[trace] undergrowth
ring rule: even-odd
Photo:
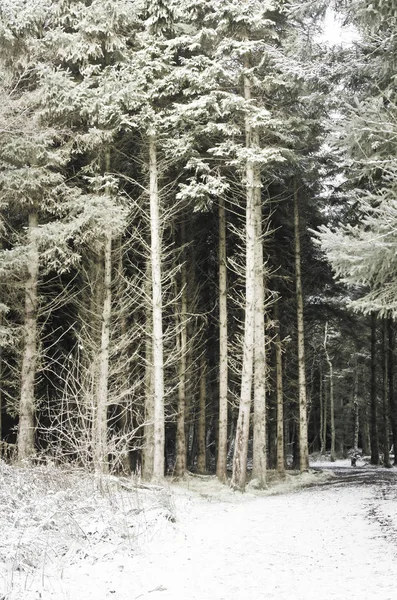
[[[171,495],[166,489],[150,486],[142,486],[131,479],[108,476],[96,477],[83,471],[62,469],[52,466],[34,466],[23,468],[11,466],[0,460],[0,600],[26,599],[33,582],[48,576],[62,578],[63,570],[72,564],[82,561],[93,563],[99,560],[111,559],[117,553],[131,557],[137,550],[141,541],[154,536],[156,531],[166,521],[175,521],[175,509]]]

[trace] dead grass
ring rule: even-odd
[[[46,576],[48,570],[60,577],[65,566],[82,561],[95,562],[120,552],[124,556],[132,556],[147,537],[151,538],[158,527],[165,521],[175,522],[176,516],[172,496],[166,489],[148,486],[140,487],[138,481],[113,477],[98,478],[83,471],[62,469],[51,466],[34,466],[23,468],[11,466],[0,460],[0,587],[5,589],[4,599],[25,597],[31,580]]]
[[[285,477],[281,479],[276,470],[268,470],[267,475],[267,485],[265,489],[259,489],[254,479],[247,484],[245,493],[234,491],[227,485],[222,484],[215,475],[198,475],[191,473],[187,473],[184,478],[172,481],[172,488],[175,493],[182,493],[185,491],[194,495],[197,495],[211,502],[215,502],[236,503],[248,501],[253,498],[288,493],[306,487],[322,483],[334,475],[331,473],[324,473],[320,471],[311,471],[301,474],[297,471],[286,471]]]

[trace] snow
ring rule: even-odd
[[[3,533],[0,550],[8,545],[9,555],[0,554],[0,588],[6,600],[104,600],[110,598],[121,600],[273,600],[390,600],[397,598],[393,577],[397,551],[397,470],[368,467],[362,460],[358,469],[351,469],[347,460],[331,464],[318,463],[326,472],[313,471],[303,476],[289,474],[285,482],[261,491],[250,486],[245,494],[232,491],[212,477],[187,476],[182,482],[169,484],[165,489],[135,487],[124,479],[120,486],[113,477],[99,493],[86,477],[68,478],[68,495],[62,490],[45,492],[37,483],[33,494],[34,502],[15,503],[15,517],[12,522],[3,496],[5,483],[15,479],[15,469],[1,467],[0,526]],[[62,520],[51,514],[56,526],[43,529],[42,520],[56,504],[63,513]],[[18,482],[25,480],[23,488],[32,483],[31,475],[18,471]],[[27,533],[34,536],[35,528],[38,547],[23,540]],[[25,551],[25,564],[18,563],[18,548]],[[342,481],[337,470],[345,470],[350,480]],[[43,553],[43,533],[47,533],[48,545]],[[30,520],[22,528],[21,514]],[[31,551],[30,566],[27,562],[26,550]],[[70,534],[70,522],[74,522],[75,530]],[[41,492],[41,508],[36,506]],[[45,476],[41,470],[35,479]],[[63,553],[55,550],[64,547]]]
[[[330,8],[328,8],[323,22],[323,30],[321,34],[318,38],[319,43],[324,42],[330,46],[342,45],[345,46],[350,46],[360,38],[358,30],[351,24],[347,25],[343,23],[343,17],[341,15]]]

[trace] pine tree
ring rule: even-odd
[[[18,103],[29,107],[25,114],[24,136],[17,138],[13,132],[9,132],[2,159],[13,167],[3,171],[3,191],[11,201],[18,179],[24,178],[25,192],[18,201],[29,214],[30,247],[35,246],[35,266],[29,261],[30,272],[26,284],[25,350],[22,358],[21,411],[20,428],[34,431],[34,381],[39,341],[34,332],[37,328],[38,308],[35,298],[39,277],[54,272],[62,273],[76,266],[87,243],[96,237],[104,241],[103,249],[108,281],[110,269],[110,246],[113,233],[119,231],[125,216],[125,209],[114,195],[102,191],[114,188],[114,179],[99,174],[99,162],[88,155],[98,150],[97,157],[103,155],[103,141],[111,138],[112,132],[100,132],[98,127],[109,128],[109,115],[103,114],[102,124],[98,103],[93,107],[92,102],[100,79],[96,77],[94,89],[91,75],[79,79],[72,76],[70,66],[83,70],[93,57],[98,58],[98,40],[92,40],[92,46],[81,44],[83,38],[88,36],[88,19],[98,17],[93,8],[89,16],[84,15],[84,28],[79,19],[85,8],[84,4],[75,1],[73,8],[42,2],[30,14],[30,27],[14,33],[15,44],[19,44],[21,58],[15,69],[14,78],[19,84],[15,86],[14,119],[18,114]],[[102,320],[103,329],[98,376],[98,401],[102,408],[96,412],[97,416],[107,410],[108,351],[107,346],[109,311],[109,299],[105,290]],[[97,432],[101,441],[93,444],[96,453],[106,457],[106,425],[97,423],[93,430]],[[75,174],[71,181],[68,177],[70,168],[75,168],[84,155],[87,163],[85,173]],[[28,449],[20,442],[21,458],[32,453],[33,436],[31,432]],[[69,19],[69,33],[56,36],[63,19]],[[117,43],[109,37],[108,45],[101,49],[100,54],[113,51]],[[22,76],[17,72],[24,60],[34,61],[23,68],[27,74]],[[84,114],[92,127],[88,131],[78,116]],[[105,89],[108,82],[106,75],[101,82]],[[19,155],[17,164],[14,157],[16,145]],[[10,262],[13,256],[3,254],[3,258]],[[15,21],[11,14],[9,22],[13,28]],[[109,227],[109,214],[113,214],[113,221]],[[100,460],[104,469],[108,458]],[[104,94],[103,106],[109,98]]]
[[[396,163],[390,141],[393,137],[396,108],[393,98],[394,81],[391,66],[395,50],[393,27],[396,18],[394,5],[375,1],[369,8],[364,2],[356,0],[348,14],[358,28],[362,37],[358,46],[353,52],[342,82],[348,93],[347,97],[342,96],[338,109],[341,114],[333,144],[336,153],[340,158],[340,170],[345,182],[340,188],[346,199],[348,223],[339,223],[337,227],[323,227],[320,234],[321,244],[337,275],[349,286],[355,286],[362,291],[361,298],[352,302],[352,306],[367,313],[374,311],[381,315],[394,312],[393,267],[392,251],[394,235],[395,208],[394,191],[396,176]],[[351,101],[352,90],[356,100]]]
[[[35,453],[36,405],[35,382],[37,372],[40,341],[38,337],[39,297],[39,282],[43,274],[54,268],[65,268],[74,261],[73,252],[68,246],[67,238],[70,233],[69,224],[64,220],[75,197],[68,189],[62,169],[65,162],[64,136],[45,121],[41,108],[42,90],[34,60],[40,55],[36,47],[37,34],[43,24],[40,4],[30,15],[28,11],[20,15],[20,20],[16,20],[13,8],[3,11],[4,20],[3,41],[6,47],[1,66],[5,78],[8,101],[4,115],[5,125],[1,133],[2,139],[0,159],[2,168],[0,178],[2,207],[3,213],[8,212],[7,228],[13,228],[13,222],[18,224],[18,231],[11,239],[11,243],[1,251],[1,268],[3,272],[3,280],[23,282],[24,294],[22,354],[21,358],[19,415],[18,454],[20,460],[27,459]],[[9,62],[10,54],[16,51],[15,63]],[[53,225],[58,222],[58,231]]]

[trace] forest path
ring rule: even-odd
[[[148,546],[144,555],[134,558],[136,573],[132,586],[130,599],[173,600],[177,599],[204,600],[346,600],[397,600],[397,588],[394,578],[397,553],[397,470],[359,468],[355,469],[335,470],[336,477],[327,485],[307,488],[287,495],[259,498],[236,504],[208,502],[193,506],[177,526],[174,538],[159,540]]]
[[[368,466],[354,468],[348,467],[339,467],[334,468],[331,466],[327,468],[334,473],[334,478],[325,481],[321,486],[330,486],[334,489],[345,488],[354,492],[359,487],[368,487],[369,491],[366,508],[367,506],[366,518],[371,522],[376,522],[380,528],[381,534],[394,548],[394,551],[397,555],[397,469]],[[395,597],[397,600],[397,585]]]
[[[96,558],[82,556],[78,561],[63,564],[61,568],[47,559],[45,573],[30,585],[30,593],[12,594],[6,600],[203,600],[397,600],[395,577],[397,554],[397,469],[389,470],[371,467],[341,468],[334,464],[321,469],[332,469],[334,476],[324,483],[322,475],[310,474],[306,482],[317,480],[317,485],[277,495],[249,492],[241,494],[220,485],[215,478],[188,477],[183,483],[170,485],[169,504],[155,521],[155,526],[132,530],[137,548],[133,556],[128,556],[117,546],[104,545],[104,554],[96,553]],[[172,523],[163,517],[175,510],[176,522]],[[302,485],[306,478],[291,477],[286,485],[291,486],[292,479]],[[143,518],[149,518],[151,513],[142,512]]]

